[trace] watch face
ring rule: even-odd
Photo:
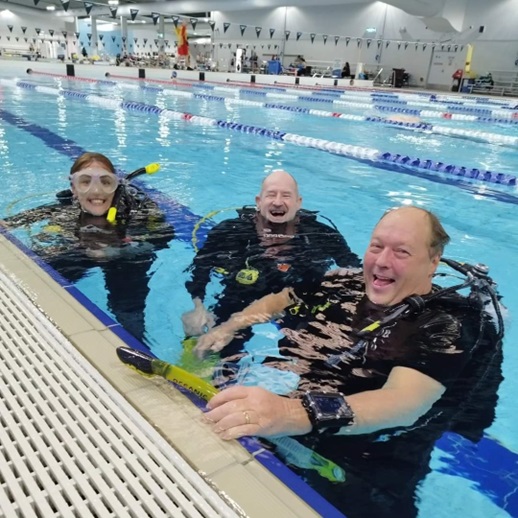
[[[322,416],[330,416],[334,417],[338,415],[342,415],[344,408],[344,399],[341,395],[328,394],[330,395],[322,394],[312,394],[312,398],[316,409],[318,413],[322,414]]]

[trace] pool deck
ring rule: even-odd
[[[70,294],[4,236],[0,234],[0,271],[17,285],[22,296],[37,308],[77,350],[109,383],[167,442],[191,467],[207,481],[207,490],[215,490],[226,504],[235,510],[238,516],[262,517],[266,516],[299,517],[320,516],[272,474],[251,454],[236,441],[225,442],[219,439],[201,419],[201,412],[192,402],[170,384],[160,380],[145,378],[122,364],[117,358],[115,348],[124,344],[116,335],[89,312]],[[202,491],[187,496],[194,500],[204,496]],[[14,437],[18,436],[17,430],[10,430]],[[2,516],[2,505],[0,501],[0,516]],[[74,483],[82,484],[80,479]]]

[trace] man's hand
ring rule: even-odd
[[[280,396],[259,387],[234,386],[224,390],[212,398],[207,405],[208,411],[204,416],[204,421],[212,424],[213,430],[223,439],[228,440],[252,435],[256,436],[269,437],[285,435],[300,435],[310,432],[312,428],[308,417],[299,399],[292,399]]]
[[[224,348],[233,339],[235,332],[226,324],[222,324],[222,325],[215,327],[206,334],[202,335],[198,340],[196,346],[193,350],[198,357],[198,358],[202,359],[207,352],[218,352]]]
[[[181,317],[185,334],[188,336],[199,336],[211,329],[215,324],[215,320],[214,315],[205,308],[200,298],[193,299],[195,307],[193,310],[184,313]]]

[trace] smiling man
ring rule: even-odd
[[[233,313],[241,310],[253,301],[273,291],[279,291],[286,287],[313,284],[333,265],[344,267],[359,266],[360,262],[356,254],[352,253],[345,240],[336,228],[318,221],[316,213],[301,209],[302,200],[295,179],[286,171],[278,170],[273,172],[263,180],[260,193],[255,197],[256,207],[244,207],[238,211],[238,218],[226,220],[217,225],[209,232],[205,244],[198,252],[190,268],[193,277],[185,284],[193,299],[195,309],[182,315],[186,336],[199,336],[211,327],[216,319],[220,322],[227,320]],[[203,304],[207,284],[215,277],[219,278],[222,288],[217,304],[208,311]]]
[[[478,276],[476,268],[449,261],[461,273],[469,272],[468,281],[452,288],[440,288],[431,281],[449,237],[435,215],[421,208],[403,207],[387,212],[376,225],[365,253],[363,271],[342,269],[323,277],[317,285],[288,288],[260,299],[199,339],[196,350],[200,354],[222,350],[238,330],[276,316],[283,336],[278,343],[278,351],[270,345],[260,367],[269,374],[261,381],[277,393],[258,386],[245,353],[230,360],[239,368],[231,370],[228,357],[217,367],[213,382],[223,390],[209,401],[204,418],[221,438],[228,440],[248,435],[266,437],[286,435],[300,436],[298,440],[344,468],[347,473],[347,482],[325,489],[324,496],[349,517],[413,517],[418,515],[414,505],[415,490],[419,481],[429,470],[429,457],[436,440],[446,430],[456,430],[455,425],[462,422],[458,430],[469,430],[469,437],[481,437],[483,429],[491,423],[500,379],[502,320],[496,325],[486,305],[490,297],[494,314],[500,314],[497,296],[487,272]],[[471,286],[470,296],[463,296],[454,290]],[[294,382],[290,387],[279,384],[288,374]],[[303,477],[313,477],[306,470]]]

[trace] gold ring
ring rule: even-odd
[[[247,411],[243,411],[243,414],[245,418],[245,422],[248,426],[250,423],[250,417],[248,412]]]

